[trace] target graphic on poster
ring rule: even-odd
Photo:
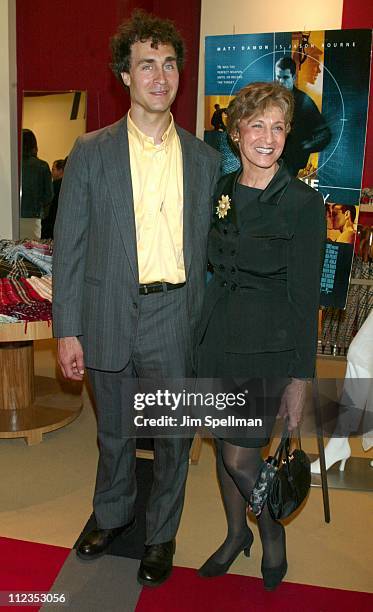
[[[302,100],[308,108],[308,113],[302,114],[302,108],[295,107],[295,129],[297,133],[294,137],[294,124],[290,139],[295,142],[287,160],[289,168],[295,176],[300,176],[304,180],[311,180],[324,165],[329,162],[338,147],[342,137],[345,119],[343,97],[341,89],[333,74],[329,70],[320,60],[310,56],[306,58],[318,65],[311,70],[311,83],[314,84],[323,71],[327,71],[338,93],[340,104],[337,112],[330,118],[324,117],[318,110],[316,105],[310,96],[303,92]],[[293,56],[305,57],[303,53],[297,51],[286,54],[279,52],[269,53],[273,58],[275,69],[274,79],[284,84],[282,74],[293,84],[293,76],[295,82],[297,73],[297,63]],[[330,143],[332,131],[335,135],[335,144],[328,151],[326,158],[316,166],[308,162],[311,153],[318,153]],[[234,93],[243,86],[242,81],[247,84],[252,81],[246,81],[246,74],[256,62],[260,62],[262,58],[257,58],[242,70],[242,78],[236,79],[229,94],[229,101],[234,98]],[[301,134],[302,129],[296,128],[297,124],[308,130],[308,135]],[[290,90],[297,92],[297,88],[293,85]],[[302,147],[302,142],[309,146]],[[295,71],[292,73],[292,66]]]
[[[211,119],[217,108],[224,122],[224,112],[233,96],[243,87],[253,81],[278,81],[293,92],[295,103],[295,110],[292,128],[284,152],[284,158],[291,173],[319,189],[332,201],[347,204],[354,204],[358,202],[361,183],[364,151],[370,68],[371,30],[343,30],[216,36],[206,37],[205,140],[220,150],[223,156],[223,172],[230,172],[240,165],[231,148],[223,125],[218,129],[211,125]]]
[[[356,233],[364,156],[369,89],[372,30],[340,30],[216,36],[206,38],[205,73],[205,140],[221,152],[223,174],[239,170],[240,162],[229,141],[224,122],[225,112],[231,100],[241,88],[255,81],[277,81],[292,92],[295,104],[292,128],[287,138],[283,156],[290,173],[321,192],[324,198],[328,237],[321,287],[321,305],[344,308],[346,301]]]

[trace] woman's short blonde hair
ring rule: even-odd
[[[227,130],[232,139],[237,134],[239,123],[242,119],[249,119],[262,114],[269,109],[273,107],[277,107],[281,109],[284,115],[284,119],[286,128],[286,134],[290,131],[294,108],[294,101],[292,93],[283,86],[276,82],[254,82],[241,89],[236,96],[230,103],[227,110]]]

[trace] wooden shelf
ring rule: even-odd
[[[65,426],[75,420],[80,413],[82,408],[81,385],[71,385],[67,393],[63,383],[51,378],[35,376],[34,380],[35,390],[35,401],[24,410],[0,410],[0,438],[25,438],[28,445],[34,445],[40,443],[44,434]]]
[[[367,204],[360,204],[359,207],[359,212],[372,212],[373,214],[373,205]]]
[[[0,324],[0,438],[25,438],[29,446],[42,442],[42,434],[61,428],[74,420],[80,413],[82,408],[81,383],[70,383],[63,381],[58,381],[52,378],[34,376],[34,368],[33,341],[52,338],[52,325],[44,320],[39,322]]]
[[[47,339],[52,337],[52,323],[47,321],[27,322],[21,321],[16,323],[0,323],[0,342],[15,342],[33,340],[38,340]]]

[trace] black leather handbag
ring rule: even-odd
[[[310,461],[307,455],[301,448],[300,437],[299,438],[299,444],[300,448],[290,451],[291,438],[286,430],[283,435],[278,448],[274,456],[277,470],[271,482],[267,497],[267,505],[272,518],[276,520],[283,519],[291,515],[302,503],[306,497],[310,488],[311,478]]]
[[[249,508],[259,517],[266,502],[273,519],[277,520],[285,518],[292,514],[301,504],[309,491],[311,479],[310,462],[307,456],[301,448],[300,438],[298,434],[300,450],[296,449],[290,452],[291,438],[286,425],[280,442],[273,456],[269,456],[263,464],[249,499]]]

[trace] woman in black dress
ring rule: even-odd
[[[227,131],[240,155],[242,167],[239,172],[221,177],[216,196],[214,218],[209,237],[209,260],[215,273],[207,288],[198,341],[198,377],[214,379],[215,388],[227,387],[227,380],[250,379],[250,383],[240,389],[249,388],[250,399],[246,405],[246,416],[259,416],[258,409],[264,418],[265,428],[232,433],[216,439],[218,475],[228,522],[228,534],[222,545],[199,570],[200,576],[209,577],[224,574],[241,550],[248,556],[253,537],[246,520],[247,503],[262,463],[261,448],[268,443],[276,415],[287,417],[289,430],[297,426],[301,417],[307,379],[314,375],[316,349],[320,278],[326,232],[323,199],[321,195],[301,181],[291,176],[280,158],[290,129],[294,101],[290,92],[277,83],[253,83],[241,90],[228,107]],[[273,520],[266,505],[257,521],[263,549],[262,568],[265,589],[274,590],[287,572],[285,533],[282,524]],[[254,397],[262,396],[255,406]]]

